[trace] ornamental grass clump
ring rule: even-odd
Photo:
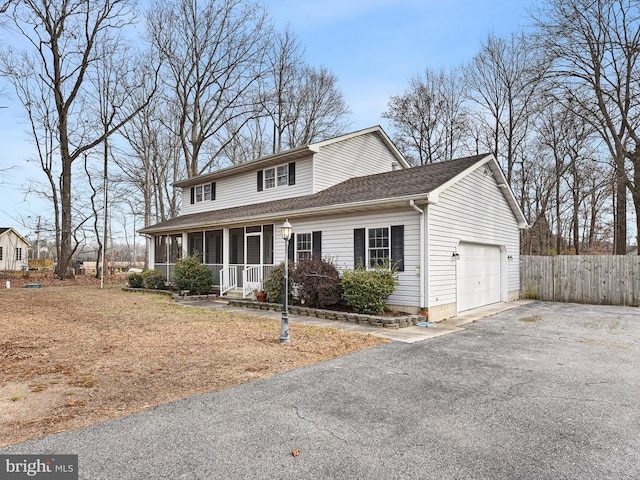
[[[343,297],[348,305],[358,313],[369,314],[382,314],[384,311],[384,306],[387,300],[393,292],[397,284],[397,272],[387,266],[382,266],[369,269],[362,269],[348,270],[343,272],[342,279]]]

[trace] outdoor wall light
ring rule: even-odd
[[[284,292],[283,309],[281,321],[281,328],[280,332],[279,343],[290,343],[288,316],[288,256],[289,242],[292,236],[293,227],[292,226],[287,219],[281,228],[282,237],[285,241],[285,250],[284,273]]]
[[[458,258],[459,260],[459,253],[455,252],[453,252],[452,255],[453,259],[457,260]]]

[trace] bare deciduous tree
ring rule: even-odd
[[[460,153],[467,131],[463,90],[457,70],[452,70],[447,73],[427,68],[422,76],[416,76],[409,81],[409,89],[400,95],[391,97],[388,103],[388,110],[381,115],[390,120],[395,130],[394,140],[405,156],[415,165],[422,165],[450,159]]]
[[[585,121],[591,122],[601,134],[607,145],[616,170],[616,206],[614,236],[615,254],[626,254],[626,188],[631,191],[637,217],[637,233],[640,233],[640,112],[640,105],[637,100],[640,95],[640,4],[632,0],[551,0],[540,9],[535,19],[540,46],[548,54],[553,74],[564,83],[566,94],[583,113]],[[631,171],[627,175],[627,165]]]
[[[194,176],[211,169],[226,145],[247,122],[256,116],[259,109],[258,83],[265,70],[265,54],[271,42],[271,27],[263,7],[245,0],[218,0],[205,2],[197,0],[156,2],[147,14],[147,33],[163,64],[166,100],[174,105],[178,120],[177,130],[173,132],[180,140],[183,159],[188,176]],[[201,154],[207,142],[209,150],[207,157],[203,159]]]
[[[66,0],[61,2],[52,0],[24,0],[11,5],[7,12],[12,23],[29,46],[21,51],[8,47],[3,49],[0,56],[1,73],[13,84],[30,120],[41,166],[49,181],[55,214],[58,261],[56,272],[61,279],[74,275],[69,265],[75,248],[74,241],[74,213],[72,175],[74,162],[121,128],[135,113],[116,119],[106,131],[95,131],[92,126],[100,123],[87,108],[95,91],[90,79],[92,66],[106,61],[113,52],[101,50],[99,46],[104,44],[132,21],[131,2],[127,0],[112,0],[96,3],[86,0]]]
[[[466,83],[470,97],[477,107],[476,118],[487,133],[486,137],[480,137],[479,142],[485,138],[489,141],[483,146],[493,153],[503,166],[508,182],[512,183],[514,171],[519,161],[523,162],[524,148],[530,128],[534,122],[535,102],[539,99],[538,90],[544,75],[545,69],[525,36],[512,34],[509,39],[503,39],[491,34],[481,46],[481,50],[464,70]]]

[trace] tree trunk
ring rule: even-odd
[[[616,160],[616,174],[615,195],[616,201],[614,225],[614,255],[626,255],[627,225],[627,192],[624,167],[624,156],[619,154]]]

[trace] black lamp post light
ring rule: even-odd
[[[279,343],[290,343],[291,341],[289,334],[288,313],[288,254],[289,244],[292,234],[293,228],[287,219],[281,228],[282,237],[285,241],[285,250],[284,273],[284,294],[283,309],[281,321],[281,328],[279,340]]]

